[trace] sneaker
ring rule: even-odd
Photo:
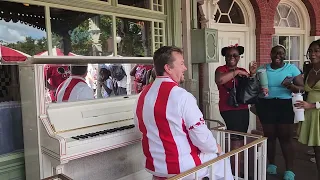
[[[285,171],[283,179],[286,180],[294,180],[295,178],[295,174],[291,171]]]
[[[313,163],[316,163],[316,161],[315,157],[311,158],[310,157],[310,161]]]
[[[276,175],[277,173],[277,166],[273,165],[274,164],[269,164],[267,167],[267,173],[272,175]]]
[[[315,156],[315,154],[314,150],[310,150],[306,152],[308,153],[307,154],[311,156]]]

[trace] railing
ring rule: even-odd
[[[248,180],[250,175],[250,179],[257,180],[266,180],[266,166],[267,142],[267,138],[257,135],[236,132],[225,130],[225,126],[221,122],[214,120],[206,120],[207,124],[216,123],[215,127],[210,129],[213,133],[216,138],[218,144],[220,144],[222,151],[226,153],[219,156],[194,168],[172,177],[167,180],[179,180],[194,174],[195,180],[201,179],[198,175],[198,171],[208,167],[209,173],[207,176],[210,180],[215,180],[214,171],[214,165],[219,161],[224,160],[224,166],[227,167],[226,165],[229,161],[228,160],[229,158],[233,158],[234,166],[234,173],[233,173],[235,180],[243,179]],[[231,150],[231,139],[232,135],[236,135],[241,142],[243,137],[243,145],[237,149]],[[244,168],[243,177],[239,177],[239,154],[241,154],[244,153],[244,161],[243,159]],[[249,162],[249,150],[251,156],[253,153],[253,158],[250,158],[254,162]],[[249,170],[249,165],[254,167],[250,169],[250,173]],[[224,173],[226,175],[226,169]]]

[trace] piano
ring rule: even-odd
[[[63,165],[70,161],[88,156],[139,142],[141,140],[141,136],[134,124],[133,117],[134,116],[133,109],[137,96],[130,96],[128,97],[115,97],[104,99],[97,99],[88,101],[84,101],[63,103],[52,103],[47,106],[47,115],[41,115],[40,118],[42,123],[40,140],[42,155],[43,153],[48,157],[43,159],[44,167],[46,167],[46,161],[50,161],[52,168],[51,172],[55,174],[63,173]],[[46,172],[50,175],[52,173]],[[47,169],[46,171],[51,171]]]

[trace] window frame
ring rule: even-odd
[[[218,6],[217,11],[215,15],[215,17],[217,17],[217,13],[219,13],[219,16],[216,21],[214,18],[215,23],[222,24],[229,24],[241,26],[246,25],[248,24],[248,20],[247,20],[245,15],[244,14],[245,11],[244,10],[240,3],[237,2],[237,0],[232,0],[231,6],[229,7],[228,12],[229,13],[222,13],[219,6],[219,2],[223,2],[221,1],[220,0],[217,4]],[[243,24],[233,23],[232,24],[232,20],[230,16],[231,15],[229,15],[234,4],[235,2],[241,10],[242,16],[243,14],[244,22]],[[221,23],[219,22],[222,16],[227,16],[230,22],[228,23]]]
[[[165,1],[163,0],[163,5],[162,12],[149,10],[149,9],[134,7],[123,5],[117,4],[117,0],[108,0],[108,2],[105,2],[97,0],[70,0],[66,1],[60,0],[57,3],[57,0],[41,0],[43,1],[35,0],[5,0],[13,3],[23,3],[44,6],[45,10],[45,18],[47,22],[46,24],[48,44],[48,51],[51,56],[52,52],[52,38],[50,14],[50,8],[64,9],[74,11],[92,13],[102,15],[107,15],[112,17],[113,21],[112,25],[112,29],[115,30],[116,28],[116,17],[134,19],[146,21],[150,21],[151,25],[152,39],[152,53],[156,50],[155,34],[155,30],[154,23],[162,23],[163,25],[162,29],[163,29],[162,39],[163,41],[161,45],[167,45],[167,31],[166,27],[167,21],[167,17],[164,13],[167,7]],[[116,58],[122,59],[122,57],[118,57],[117,48],[114,48],[113,54]],[[116,33],[113,33],[113,44],[116,45]]]
[[[278,41],[277,44],[273,44],[273,40],[272,39],[271,45],[272,47],[278,44],[279,44],[279,36],[283,36],[288,37],[289,41],[289,46],[290,48],[291,41],[290,37],[299,37],[299,59],[290,59],[290,54],[291,50],[289,47],[288,52],[289,56],[283,61],[286,62],[293,64],[291,63],[293,62],[297,62],[299,63],[299,67],[297,68],[302,68],[303,64],[302,61],[303,63],[303,57],[305,57],[304,53],[303,52],[303,44],[304,40],[303,38],[304,36],[300,34],[295,34],[297,35],[291,34],[274,34],[271,38],[278,37]]]

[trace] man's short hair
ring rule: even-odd
[[[164,67],[167,63],[168,64],[172,66],[174,64],[172,64],[174,60],[172,56],[172,53],[175,52],[182,54],[183,53],[181,49],[177,47],[173,46],[163,46],[156,50],[153,57],[153,59],[154,67],[155,71],[158,76],[162,76],[163,75],[165,71]]]
[[[88,66],[86,65],[72,65],[71,68],[71,74],[74,75],[85,75],[87,72]]]

